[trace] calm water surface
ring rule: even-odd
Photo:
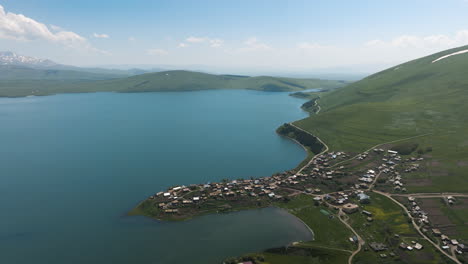
[[[219,263],[226,257],[286,244],[294,241],[311,239],[307,229],[293,217],[278,209],[271,208],[227,214],[205,216],[184,222],[161,222],[142,217],[125,217],[125,212],[149,195],[175,184],[188,184],[239,178],[268,176],[275,172],[293,168],[306,156],[300,146],[275,134],[275,129],[283,123],[305,117],[299,106],[304,101],[279,93],[271,93],[251,91],[204,91],[203,92],[126,94],[110,93],[79,94],[24,98],[0,98],[0,262],[9,264],[36,263],[58,264],[71,263]]]

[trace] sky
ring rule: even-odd
[[[0,0],[0,50],[54,60],[58,63],[81,66],[116,65],[171,65],[175,67],[196,66],[225,71],[253,70],[264,69],[293,72],[317,71],[328,72],[372,72],[439,51],[468,44],[468,0],[393,0],[389,1],[299,0],[280,1],[276,0],[196,0],[192,1],[174,0],[167,1],[134,0],[130,1],[112,0]]]

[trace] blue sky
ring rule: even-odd
[[[264,68],[297,71],[320,69],[364,71],[372,71],[445,49],[468,44],[468,21],[466,17],[468,1],[464,0],[356,1],[278,1],[274,0],[226,1],[220,0],[214,1],[150,1],[144,0],[122,1],[108,1],[9,0],[0,1],[3,10],[0,14],[0,50],[10,50],[27,55],[48,58],[64,64],[81,65],[139,64],[184,66],[185,65],[205,65],[213,68],[252,69]]]

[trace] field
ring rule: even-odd
[[[464,113],[468,112],[466,101],[468,97],[468,75],[466,71],[468,64],[468,54],[454,56],[432,64],[433,59],[467,47],[462,47],[457,49],[446,51],[400,65],[376,74],[337,90],[321,95],[318,102],[321,107],[321,113],[293,123],[319,137],[334,151],[361,152],[375,145],[402,139],[425,135],[415,140],[419,148],[424,149],[431,148],[431,153],[425,153],[428,160],[426,173],[410,175],[409,177],[415,179],[408,187],[408,192],[436,192],[440,191],[461,192],[468,192],[468,185],[464,184],[468,178],[468,141],[465,137],[468,133],[468,116]],[[425,185],[418,184],[423,178]]]
[[[419,199],[421,208],[428,213],[431,223],[443,233],[448,235],[449,237],[458,239],[468,241],[468,198],[457,198],[456,203],[449,206],[445,199],[441,198],[425,198],[423,199]]]
[[[362,205],[362,209],[371,212],[373,221],[369,222],[364,214],[358,212],[350,215],[350,221],[355,229],[363,238],[367,242],[363,249],[357,254],[353,262],[357,264],[375,263],[452,263],[446,261],[436,249],[426,241],[422,239],[410,223],[408,218],[402,209],[389,199],[376,193],[371,193],[371,204]],[[400,249],[399,245],[403,242],[409,245],[413,245],[412,241],[422,244],[425,247],[421,250],[408,251]],[[388,249],[378,252],[374,252],[369,245],[374,242],[384,244]],[[385,257],[381,257],[380,254],[385,254]]]

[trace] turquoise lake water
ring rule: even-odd
[[[141,200],[154,193],[176,184],[204,183],[229,178],[233,179],[265,176],[295,167],[307,155],[300,146],[276,134],[275,129],[283,123],[306,117],[300,106],[304,101],[284,94],[242,90],[225,90],[175,93],[143,93],[131,94],[109,93],[75,94],[20,98],[0,98],[0,263],[14,264],[113,263],[219,263],[227,257],[287,244],[294,241],[312,239],[306,227],[292,216],[279,209],[271,208],[226,214],[204,216],[186,222],[162,222],[142,217],[129,217],[124,214]]]

